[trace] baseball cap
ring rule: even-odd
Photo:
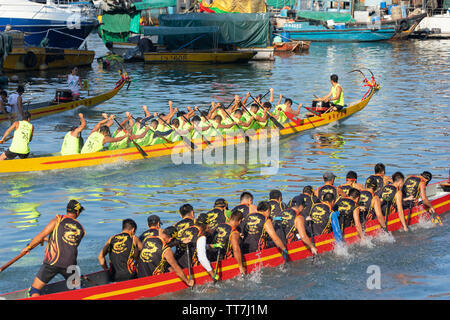
[[[336,177],[332,172],[326,172],[323,174],[323,178],[329,180],[331,180]]]
[[[148,225],[157,225],[155,224],[160,223],[161,225],[164,223],[161,223],[159,216],[155,215],[150,215],[147,219]]]
[[[75,213],[79,212],[81,213],[85,208],[81,206],[81,204],[76,200],[73,199],[69,201],[67,205],[67,212]]]

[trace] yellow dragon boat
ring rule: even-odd
[[[55,100],[31,104],[24,103],[23,108],[31,113],[33,120],[39,118],[74,109],[81,106],[92,107],[102,103],[112,98],[122,89],[124,85],[130,82],[132,80],[126,74],[121,74],[121,79],[116,84],[115,88],[104,93],[76,100],[67,101],[63,102],[63,97],[60,98],[58,94]],[[0,122],[5,121],[9,121],[9,114],[0,114]]]
[[[173,153],[191,152],[191,146],[183,141],[172,143],[165,143],[148,146],[141,146],[147,155],[145,158],[135,146],[131,148],[82,154],[63,156],[57,154],[53,154],[49,156],[38,156],[26,159],[18,159],[3,161],[0,162],[0,173],[15,173],[76,168],[147,159],[171,155]],[[379,89],[378,85],[373,85],[360,101],[354,102],[340,111],[331,112],[320,115],[298,120],[291,121],[284,124],[284,128],[277,131],[280,138],[288,137],[301,132],[344,120],[361,110],[367,105],[374,94]],[[225,135],[220,139],[209,138],[210,146],[206,141],[202,140],[195,142],[196,150],[202,150],[208,147],[221,147],[236,144],[245,143],[249,140],[256,140],[270,138],[270,131],[260,129],[251,133],[229,136]]]

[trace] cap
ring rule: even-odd
[[[228,208],[228,203],[225,199],[221,198],[217,198],[214,204],[215,208],[216,206],[220,207],[224,207]]]
[[[170,237],[171,238],[176,238],[178,234],[177,230],[174,226],[171,226],[167,227],[167,228],[163,230],[163,233]]]
[[[81,204],[76,200],[73,199],[69,201],[67,205],[67,212],[77,213],[77,212],[81,213],[84,209],[85,208],[81,206]]]
[[[326,172],[323,174],[323,178],[329,180],[331,180],[335,178],[336,176],[331,172]]]
[[[305,206],[305,202],[304,197],[303,195],[297,195],[299,196],[295,196],[291,201],[291,207]]]
[[[208,215],[204,213],[200,214],[199,214],[197,218],[195,223],[198,224],[207,225],[208,223]]]
[[[155,224],[160,223],[161,225],[164,223],[161,223],[159,216],[155,215],[150,215],[147,219],[148,225],[157,225]]]

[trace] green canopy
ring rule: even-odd
[[[450,0],[444,0],[442,5],[444,9],[450,9]]]
[[[286,6],[288,6],[292,9],[293,9],[296,2],[296,0],[266,0],[267,5],[276,9],[281,9]]]
[[[160,26],[169,27],[208,27],[215,26],[219,28],[218,41],[218,45],[233,45],[244,48],[253,47],[265,47],[269,45],[272,30],[268,13],[225,13],[221,14],[201,13],[188,13],[186,14],[181,14],[159,15],[159,22]],[[166,44],[175,47],[180,45],[183,40],[185,44],[187,39],[179,39],[175,36],[171,36],[164,39]],[[204,46],[208,46],[205,38],[204,38]]]
[[[327,11],[298,11],[297,13],[297,17],[309,20],[317,20],[321,21],[334,20],[334,22],[339,23],[355,22],[355,20],[351,18],[351,14],[349,13],[325,12]]]
[[[137,10],[153,9],[160,8],[175,6],[177,5],[177,0],[144,0],[140,2],[136,2],[132,4],[136,9]]]

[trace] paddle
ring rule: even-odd
[[[388,225],[389,213],[391,209],[392,201],[389,201],[387,204],[387,206],[385,216],[385,224],[386,226],[385,231],[388,232],[389,232],[388,229]]]
[[[143,150],[141,146],[132,139],[130,135],[129,138],[131,142],[132,142],[141,154],[144,157],[148,157],[148,154]],[[118,121],[114,118],[114,120],[121,129],[126,133],[128,133],[127,132]]]
[[[186,248],[188,267],[188,281],[190,281],[192,277],[191,272],[191,259],[190,254],[189,243],[186,244]],[[193,290],[193,286],[189,288],[191,288],[191,290]]]
[[[413,207],[413,202],[411,199],[409,207],[409,211],[406,223],[407,226],[409,226],[410,219],[412,214],[412,210],[414,206]]]
[[[180,135],[184,142],[193,150],[195,150],[196,146],[195,145],[192,141],[181,135]],[[173,130],[176,131],[174,128],[163,119],[162,119],[160,115],[158,115],[158,118],[162,120],[165,124]]]
[[[312,216],[309,216],[311,220],[309,222],[310,231],[311,237],[311,241],[314,247],[315,247],[315,241],[314,236],[315,238],[313,226],[313,221],[311,217]],[[316,254],[313,254],[312,261],[312,263],[314,263],[316,258],[319,259],[321,258]]]
[[[38,245],[40,244],[43,245],[43,242],[39,242],[41,243],[36,243],[36,244],[30,247],[29,246],[30,250],[27,252],[22,252],[14,258],[12,259],[8,262],[2,266],[0,268],[0,273],[2,272],[11,265],[17,261],[33,249]]]
[[[284,126],[277,121],[268,111],[267,113],[269,118],[280,130],[285,128],[284,127]],[[263,107],[259,101],[257,101],[250,93],[250,96],[254,102],[255,102],[261,106],[262,107]]]
[[[221,248],[218,249],[216,264],[214,272],[215,275],[219,274],[218,273],[218,269],[220,258],[220,256]],[[218,280],[216,280],[215,277],[213,280],[215,284]]]

